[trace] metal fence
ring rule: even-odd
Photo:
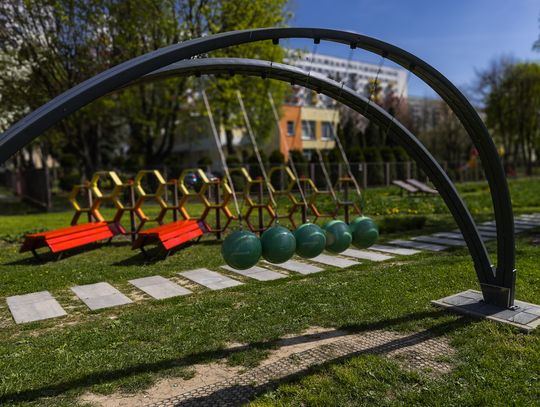
[[[48,168],[30,169],[15,171],[6,171],[0,172],[0,185],[11,190],[15,195],[20,197],[25,201],[47,210],[52,208],[52,180],[50,176],[50,172]]]

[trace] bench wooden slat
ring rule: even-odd
[[[55,253],[78,247],[93,243],[102,240],[108,239],[113,237],[113,233],[109,230],[101,230],[100,232],[90,235],[85,236],[54,244],[56,243],[49,244],[52,252]]]
[[[197,220],[180,220],[168,224],[162,225],[140,232],[137,239],[133,242],[132,249],[142,248],[147,245],[156,243],[162,245],[164,249],[169,250],[184,243],[201,236],[206,233]]]
[[[62,236],[67,234],[76,233],[80,231],[89,230],[101,227],[108,224],[105,222],[89,222],[91,223],[78,224],[63,228],[26,235],[30,237],[35,237],[42,236],[47,238],[47,239],[56,237],[57,236]]]
[[[418,188],[420,190],[425,193],[435,194],[439,194],[437,190],[430,187],[426,184],[419,181],[415,179],[407,179],[406,181],[414,187]]]
[[[169,239],[180,234],[187,233],[194,230],[200,230],[200,228],[198,224],[197,223],[193,223],[179,228],[178,229],[166,231],[165,233],[160,233],[158,237],[162,240],[164,241]]]
[[[392,183],[397,186],[407,191],[408,192],[415,193],[419,191],[417,188],[402,181],[398,180],[393,180]]]
[[[123,229],[118,224],[110,224],[106,222],[89,222],[91,223],[80,224],[54,230],[26,235],[23,243],[19,252],[33,251],[43,247],[49,247],[53,254],[99,241],[111,238],[117,234],[122,233]]]
[[[47,242],[52,245],[60,244],[67,241],[83,238],[86,236],[90,236],[94,234],[103,233],[110,233],[112,238],[112,233],[108,225],[105,223],[99,227],[91,229],[79,231],[75,233],[65,234],[60,236],[56,236],[52,238],[46,237]]]
[[[188,222],[192,222],[191,220],[187,221],[188,220],[180,220],[178,221],[172,222],[167,224],[159,225],[155,227],[141,231],[140,234],[158,234],[164,231],[171,229],[175,229],[187,223]]]
[[[179,245],[189,241],[193,239],[203,235],[203,231],[199,228],[199,229],[194,230],[169,240],[163,242],[163,245],[165,249],[169,250]]]

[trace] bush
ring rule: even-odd
[[[391,180],[396,179],[396,166],[395,161],[396,161],[393,148],[388,146],[383,146],[380,150],[382,158],[385,163],[388,163],[389,169],[389,179]]]
[[[308,172],[308,167],[306,158],[304,156],[301,151],[297,150],[291,150],[289,154],[291,157],[295,165],[299,175],[301,176],[305,176],[309,175]]]
[[[64,174],[59,177],[59,188],[65,191],[71,191],[74,185],[79,185],[81,182],[81,175],[75,172],[69,172],[71,173]]]
[[[384,184],[384,166],[380,150],[374,147],[369,147],[364,149],[364,154],[366,161],[368,163],[368,169],[367,173],[368,185],[380,185]]]
[[[379,229],[381,234],[388,233],[403,232],[405,231],[418,230],[423,228],[427,219],[426,216],[416,215],[411,216],[389,216],[385,217],[378,223]]]
[[[410,157],[404,148],[399,146],[393,148],[394,155],[397,162],[396,167],[396,177],[399,179],[403,179],[407,178],[407,162],[410,161]]]
[[[285,162],[285,158],[283,154],[282,154],[280,150],[276,149],[277,150],[273,150],[269,156],[269,163],[274,166],[280,166],[284,164]]]
[[[200,158],[197,163],[199,167],[205,169],[212,164],[212,160],[207,156],[204,156]]]
[[[359,146],[355,146],[347,152],[348,158],[351,163],[360,163],[365,162],[365,159],[364,154],[362,150]]]

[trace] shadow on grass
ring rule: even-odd
[[[238,353],[250,350],[266,350],[281,346],[306,343],[374,330],[395,328],[406,323],[428,319],[437,319],[446,317],[453,314],[444,310],[436,310],[415,313],[405,316],[382,321],[355,325],[347,325],[328,332],[301,335],[290,338],[256,342],[249,344],[236,346],[231,348],[214,350],[188,355],[184,357],[167,359],[159,362],[142,364],[122,369],[100,372],[86,375],[74,380],[30,390],[6,394],[0,397],[0,404],[11,402],[33,401],[42,397],[54,397],[71,390],[87,388],[95,384],[100,384],[144,373],[156,373],[173,368],[188,367],[197,363],[205,363],[226,358]],[[331,363],[348,358],[355,355],[348,355],[300,372],[260,386],[241,386],[235,385],[201,398],[189,400],[188,404],[181,403],[177,405],[199,405],[204,402],[211,405],[223,403],[224,397],[229,393],[237,403],[226,405],[244,404],[247,400],[239,399],[238,392],[248,395],[250,399],[284,381],[306,375]],[[474,322],[474,319],[464,316],[456,320],[441,323],[425,330],[385,344],[367,349],[358,353],[382,354],[389,351],[418,344],[435,337],[441,336]]]
[[[146,249],[146,254],[140,251],[137,252],[132,256],[126,259],[113,263],[114,266],[135,266],[143,264],[154,264],[165,260],[169,257],[182,250],[195,245],[212,246],[220,245],[223,242],[215,240],[205,240],[201,241],[191,241],[181,245],[173,249],[169,252],[161,247],[159,246],[155,246],[150,249]]]
[[[2,265],[37,265],[52,262],[58,262],[74,256],[93,251],[106,247],[122,247],[131,244],[126,240],[116,240],[118,241],[92,243],[87,245],[61,252],[61,258],[58,253],[53,253],[49,251],[45,251],[38,253],[39,257],[37,258],[29,253],[21,254],[24,258],[5,263]]]

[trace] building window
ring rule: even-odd
[[[326,122],[322,122],[321,131],[321,138],[327,140],[333,139],[334,137],[334,133],[333,124],[330,122],[324,121]]]
[[[309,120],[302,120],[302,139],[309,140],[315,140],[316,137],[315,132],[315,121]]]
[[[291,137],[294,137],[295,133],[294,128],[294,121],[287,121],[287,135]]]

